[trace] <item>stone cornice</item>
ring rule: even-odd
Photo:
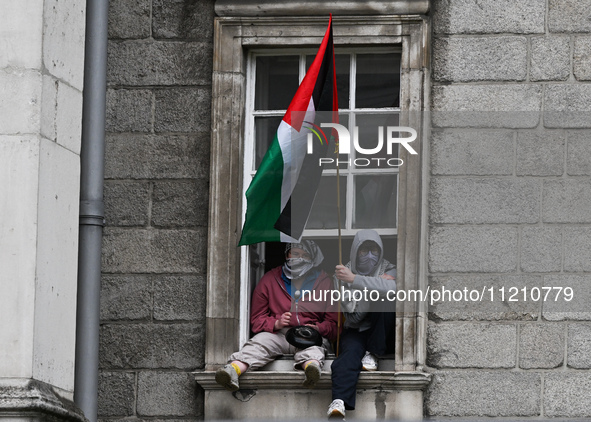
[[[61,420],[66,420],[76,422],[88,422],[82,412],[72,401],[61,396],[54,387],[49,384],[33,379],[11,378],[4,378],[0,380],[0,419],[5,415],[12,415],[16,414],[45,415]]]
[[[285,16],[294,15],[301,16],[324,15],[331,13],[338,15],[373,15],[396,14],[426,14],[429,9],[429,0],[392,0],[388,1],[368,0],[348,0],[334,1],[312,0],[268,0],[264,1],[248,0],[217,0],[215,4],[215,13],[219,16]]]

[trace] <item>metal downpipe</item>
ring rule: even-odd
[[[103,186],[104,172],[106,85],[108,11],[108,0],[87,0],[86,9],[86,23],[82,131],[80,191],[80,210],[76,336],[74,400],[90,422],[97,422],[98,398],[98,357],[100,310],[101,250],[104,221]]]

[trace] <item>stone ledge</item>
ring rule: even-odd
[[[358,389],[417,390],[424,390],[430,382],[431,374],[420,372],[409,372],[378,371],[374,372],[361,372],[357,386]],[[302,384],[304,377],[303,371],[253,371],[243,374],[240,378],[241,389],[303,389]],[[215,371],[198,371],[193,373],[196,381],[204,390],[221,390],[224,388],[215,382]],[[322,371],[321,377],[317,384],[316,389],[330,389],[331,385],[330,372]]]
[[[265,1],[249,0],[217,0],[215,4],[215,13],[219,16],[285,16],[294,15],[298,16],[323,15],[330,13],[337,15],[356,15],[411,14],[426,14],[429,9],[429,0],[396,0],[392,1],[376,0],[371,1],[363,0],[353,0],[334,2],[325,2],[321,0],[301,0],[297,1],[287,0],[269,0]]]
[[[0,418],[9,417],[14,420],[23,417],[31,418],[42,420],[50,419],[53,420],[64,420],[78,422],[88,422],[79,408],[70,400],[61,396],[52,385],[33,379],[11,378],[0,379]]]

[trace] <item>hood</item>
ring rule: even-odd
[[[354,238],[351,249],[350,256],[351,269],[353,273],[357,274],[356,263],[358,250],[362,244],[366,241],[374,241],[380,248],[380,252],[378,262],[375,267],[376,269],[379,268],[383,260],[383,244],[381,238],[375,230],[367,229],[358,231]]]

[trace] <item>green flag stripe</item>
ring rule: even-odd
[[[259,167],[246,193],[247,205],[246,217],[239,246],[265,241],[274,242],[280,241],[280,232],[273,227],[281,212],[281,192],[283,177],[283,157],[276,134]]]

